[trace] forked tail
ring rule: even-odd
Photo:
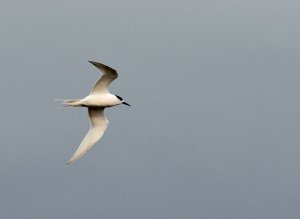
[[[80,106],[79,101],[82,99],[54,99],[57,101],[61,101],[64,107],[71,106]]]

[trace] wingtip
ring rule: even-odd
[[[73,155],[68,161],[66,164],[66,166],[70,165],[71,164],[77,160],[79,159],[77,157],[76,159]]]
[[[105,67],[105,65],[95,61],[88,61],[89,63],[93,65],[97,68],[101,67]]]
[[[67,165],[69,165],[80,159],[88,150],[85,150],[80,152],[76,151],[75,153],[69,160],[66,164]]]
[[[93,65],[97,68],[101,70],[105,70],[103,69],[108,70],[110,70],[114,72],[114,75],[115,73],[117,77],[116,71],[117,72],[114,68],[113,70],[113,68],[101,63],[93,61],[87,61]]]
[[[100,63],[93,61],[87,61],[90,63],[94,65],[100,64]]]

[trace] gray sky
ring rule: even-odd
[[[104,1],[94,0],[78,1],[70,0],[24,1],[2,0],[0,10],[0,64],[1,68],[0,95],[1,101],[0,124],[0,218],[87,218],[126,219],[139,218],[160,219],[205,218],[210,219],[299,218],[300,188],[300,86],[300,57],[299,1],[242,0],[184,1],[151,0]],[[81,159],[73,165],[65,167],[65,163],[72,155],[89,128],[86,109],[58,108],[54,98],[78,98],[86,96],[100,73],[87,60],[102,62],[118,70],[119,78],[111,85],[111,92],[121,96],[134,107],[120,106],[106,110],[110,125],[103,138]]]

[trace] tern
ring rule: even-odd
[[[93,65],[102,72],[102,74],[93,87],[89,95],[82,99],[75,99],[65,100],[57,99],[63,101],[64,106],[75,107],[86,107],[88,110],[90,128],[88,132],[77,149],[74,154],[69,160],[66,165],[68,165],[79,159],[102,137],[109,123],[107,119],[104,114],[104,108],[111,107],[122,104],[129,106],[131,106],[123,100],[120,96],[116,95],[110,93],[108,88],[112,81],[118,77],[118,74],[116,70],[110,67],[100,63],[92,61],[88,61]]]

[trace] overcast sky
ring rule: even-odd
[[[146,218],[153,219],[241,219],[265,218],[276,219],[298,219],[300,214],[300,85],[300,33],[299,18],[300,2],[295,0],[198,0],[193,1],[149,0],[104,1],[98,0],[50,0],[38,1],[2,0],[0,10],[0,66],[1,70],[0,87],[1,108],[0,115],[0,217],[18,219],[87,218],[124,219]],[[58,108],[54,98],[80,98],[86,96],[100,74],[87,60],[102,62],[118,70],[119,78],[111,85],[111,92],[124,98],[133,107],[119,106],[105,110],[110,123],[102,139],[82,158],[70,166],[64,166],[76,149],[89,128],[86,109]]]

